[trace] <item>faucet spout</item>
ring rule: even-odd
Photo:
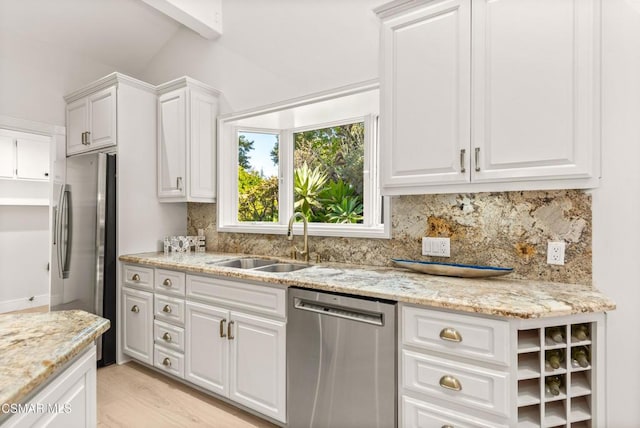
[[[307,263],[309,260],[308,237],[308,222],[305,215],[300,212],[295,212],[289,219],[287,234],[287,239],[292,242],[293,238],[293,225],[296,219],[298,218],[302,219],[303,223],[304,246],[302,251],[298,250],[298,248],[294,246],[296,252],[302,256]]]

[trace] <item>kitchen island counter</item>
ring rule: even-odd
[[[109,329],[111,323],[102,317],[79,310],[70,310],[43,313],[5,314],[0,316],[0,403],[4,413],[8,404],[22,403],[63,371],[64,367],[90,347],[99,336]]]
[[[525,319],[571,315],[580,313],[603,312],[615,309],[616,303],[592,287],[586,285],[510,279],[505,277],[480,279],[434,276],[397,268],[328,263],[310,264],[308,268],[286,273],[265,272],[258,270],[223,267],[215,264],[222,261],[240,257],[255,257],[245,254],[215,253],[143,253],[122,256],[118,259],[123,262],[184,271],[189,273],[218,275],[243,280],[280,285],[286,287],[293,286],[386,299],[438,308],[504,317]]]

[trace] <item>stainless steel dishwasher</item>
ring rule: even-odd
[[[397,402],[396,395],[397,366],[396,361],[396,302],[375,299],[361,298],[294,288],[289,288],[287,335],[287,392],[288,426],[294,428],[383,428],[396,427]]]

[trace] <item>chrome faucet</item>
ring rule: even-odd
[[[290,217],[289,221],[287,233],[287,240],[292,241],[293,239],[293,224],[297,218],[301,218],[303,221],[303,226],[304,246],[302,252],[294,245],[294,258],[297,258],[297,253],[304,257],[304,261],[309,262],[308,234],[308,222],[306,216],[300,212],[296,212]]]

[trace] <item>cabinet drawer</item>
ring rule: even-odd
[[[186,290],[187,296],[192,298],[224,305],[281,318],[285,318],[286,302],[286,293],[285,289],[249,284],[221,279],[191,275],[187,275]]]
[[[154,324],[154,342],[159,345],[180,352],[184,352],[184,328],[178,327],[155,319]]]
[[[154,352],[154,366],[179,378],[184,378],[184,355],[180,353],[170,350],[158,345],[155,345]]]
[[[502,372],[460,362],[450,359],[442,359],[406,350],[402,350],[402,383],[404,389],[463,405],[502,416],[509,416],[509,376],[508,372]],[[451,381],[458,383],[459,390],[450,389],[452,385]]]
[[[156,269],[154,274],[155,278],[155,291],[166,294],[184,297],[185,293],[185,274],[186,273],[160,269]]]
[[[402,396],[402,410],[403,420],[402,427],[407,428],[439,428],[444,427],[467,428],[507,428],[507,425],[483,420],[471,415],[467,415],[447,409],[442,408],[407,396]]]
[[[449,313],[406,306],[402,307],[402,340],[404,344],[449,354],[456,357],[461,357],[484,361],[494,364],[509,366],[509,324],[505,321],[494,320],[480,317]]]
[[[139,266],[135,265],[123,265],[123,281],[124,285],[130,286],[143,289],[153,290],[153,280],[154,276],[153,269]]]
[[[185,317],[185,302],[184,300],[156,294],[154,297],[154,314],[156,319],[176,324],[183,325]]]

